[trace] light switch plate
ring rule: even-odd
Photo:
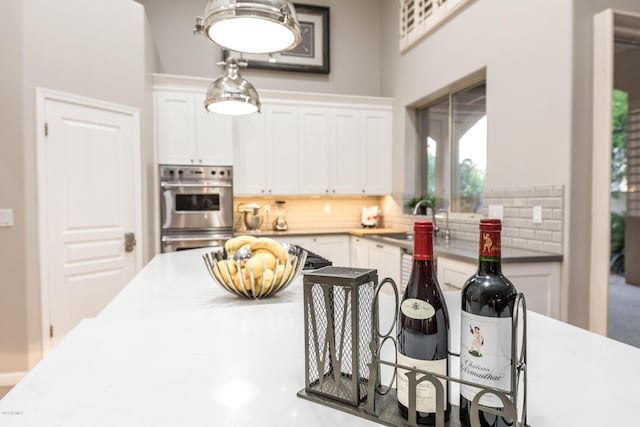
[[[536,224],[541,224],[542,222],[542,207],[540,206],[534,206],[533,209],[533,223]]]
[[[0,209],[0,227],[14,227],[13,210],[11,209]]]
[[[268,215],[271,213],[271,208],[269,204],[265,204],[263,209],[265,214]]]
[[[503,220],[504,212],[504,206],[502,205],[489,205],[489,207],[488,216],[492,218],[497,218],[501,220]]]

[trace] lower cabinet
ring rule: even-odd
[[[536,312],[558,319],[560,314],[560,286],[561,266],[560,262],[547,262],[543,263],[502,263],[503,274],[510,279],[518,291],[524,293],[526,298],[527,308]],[[438,255],[437,264],[438,280],[443,290],[450,290],[461,289],[468,278],[476,272],[477,268],[476,264],[457,260]]]
[[[402,284],[400,283],[401,275],[401,261],[402,249],[397,246],[386,244],[382,244],[372,240],[364,238],[351,236],[351,266],[359,268],[369,268],[378,270],[378,283],[387,277],[392,278],[400,290]]]
[[[297,245],[317,254],[327,259],[332,262],[334,266],[350,266],[349,240],[349,236],[345,235],[310,235],[308,236],[278,236],[273,238],[279,241]]]

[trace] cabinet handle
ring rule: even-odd
[[[328,188],[327,190],[324,191],[328,194],[329,192]]]
[[[264,194],[265,192],[264,188],[263,190],[262,188],[261,193]]]
[[[199,159],[199,163],[202,163],[202,159]]]
[[[272,192],[271,188],[270,190],[269,188],[268,193],[271,194]]]
[[[376,244],[376,247],[380,249],[383,249],[384,247],[384,246],[380,244]]]
[[[362,189],[362,193],[364,194],[365,193],[365,189]]]
[[[336,191],[334,188],[332,191],[335,195]]]

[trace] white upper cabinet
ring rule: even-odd
[[[287,106],[266,105],[263,103],[260,114],[253,114],[236,117],[234,123],[234,168],[235,172],[234,193],[252,195],[277,195],[298,194],[298,142],[297,109]]]
[[[363,167],[362,142],[360,124],[360,115],[358,110],[354,109],[347,109],[337,108],[332,110],[331,121],[331,138],[332,144],[330,154],[331,158],[330,162],[333,166],[330,186],[333,193],[338,194],[360,194],[363,188]]]
[[[189,164],[193,162],[195,150],[195,120],[192,94],[176,92],[155,92],[155,112],[156,134],[158,153],[158,161],[162,164]]]
[[[299,185],[298,178],[299,174],[298,155],[298,107],[287,105],[263,105],[261,113],[265,115],[267,138],[267,154],[266,158],[267,164],[267,194],[283,195],[292,194],[299,194]]]
[[[264,114],[252,114],[244,116],[238,117],[234,120],[233,127],[233,132],[235,141],[233,145],[234,169],[234,193],[239,194],[265,194],[267,183],[267,143],[265,122],[265,118]]]
[[[363,166],[364,176],[362,193],[376,195],[389,194],[391,191],[391,169],[392,147],[391,141],[392,135],[391,116],[391,111],[361,111],[362,116],[361,123],[363,136],[361,140],[363,145],[362,150],[364,162]]]
[[[207,112],[204,107],[204,92],[196,92],[184,90],[163,90],[155,92],[155,122],[158,158],[158,162],[162,164],[191,164],[214,165],[232,165],[232,121],[230,117]]]
[[[262,106],[260,114],[231,117],[207,112],[203,107],[208,80],[155,74],[154,79],[156,146],[159,164],[234,165],[234,193],[242,195],[382,195],[391,193],[391,142],[392,119],[390,99],[358,96],[302,93],[264,90],[260,92]]]
[[[324,194],[329,194],[331,190],[329,180],[330,168],[332,164],[330,160],[331,142],[329,131],[330,116],[329,111],[325,108],[301,107],[299,111],[299,138],[298,142],[299,154],[299,170],[300,194],[309,194],[313,195]]]
[[[196,156],[203,164],[216,165],[233,165],[232,148],[233,144],[232,125],[232,118],[224,115],[208,112],[204,106],[205,93],[194,94],[196,117],[196,133],[195,138]]]

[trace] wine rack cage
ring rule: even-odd
[[[440,380],[476,387],[480,390],[471,403],[469,414],[471,427],[480,427],[480,411],[501,416],[512,421],[515,427],[527,427],[527,336],[526,302],[523,293],[517,294],[512,324],[511,369],[511,390],[502,390],[454,377],[418,369],[382,359],[380,353],[386,342],[391,341],[396,347],[396,340],[392,335],[398,314],[399,295],[395,281],[387,278],[377,285],[377,270],[371,270],[328,267],[304,276],[305,352],[305,388],[298,392],[298,397],[385,425],[417,427],[416,412],[416,393],[418,384],[428,380],[436,389],[436,427],[460,427],[458,406],[452,404],[449,421],[445,421],[444,400],[448,397]],[[380,290],[387,283],[393,288],[396,302],[392,325],[386,333],[380,333],[378,303]],[[408,419],[402,418],[397,407],[396,390],[392,386],[397,368],[406,369],[409,383]],[[479,402],[484,394],[494,395],[502,401],[503,407],[499,409],[481,406]],[[394,373],[389,385],[382,385],[380,379],[381,366],[391,367]],[[449,353],[456,358],[459,354]]]

